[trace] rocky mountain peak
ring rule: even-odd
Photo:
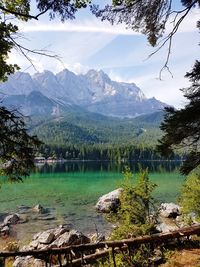
[[[88,71],[85,76],[89,79],[96,80],[97,82],[100,81],[108,82],[111,81],[108,75],[104,72],[101,70],[97,70],[99,71],[92,69]]]
[[[76,78],[76,74],[72,72],[67,69],[65,69],[56,74],[56,76],[59,80],[63,80],[72,78]]]
[[[5,95],[11,95],[22,94],[26,95],[30,93],[31,91],[36,89],[34,83],[30,74],[28,73],[21,72],[17,72],[14,74],[9,76],[9,78],[7,82],[3,83],[0,84],[0,93],[4,94]]]
[[[49,108],[46,110],[50,110],[56,102],[56,107],[61,105],[63,110],[70,105],[75,105],[88,111],[99,113],[105,115],[121,117],[133,117],[140,114],[145,114],[157,111],[162,109],[167,105],[154,98],[150,99],[146,98],[142,90],[133,83],[117,82],[110,79],[108,75],[101,70],[97,71],[93,69],[88,71],[85,75],[77,75],[67,69],[65,69],[55,75],[49,71],[45,71],[41,73],[35,73],[32,77],[27,73],[19,72],[10,76],[7,82],[0,84],[0,92],[14,97],[22,95],[27,96],[34,91],[34,94],[29,96],[29,100],[31,96],[30,106],[34,104],[34,101],[42,103],[48,103]],[[34,111],[39,107],[36,104]],[[54,102],[48,102],[47,99],[48,99]],[[42,100],[42,96],[46,98]],[[45,109],[43,109],[43,115],[44,113]],[[14,101],[12,97],[12,103]]]

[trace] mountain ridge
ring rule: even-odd
[[[56,74],[46,70],[41,73],[36,73],[31,76],[30,74],[22,72],[18,72],[10,76],[7,82],[0,84],[0,92],[3,98],[2,105],[20,107],[20,110],[26,115],[32,116],[33,115],[58,115],[66,112],[70,108],[75,110],[79,107],[87,111],[114,117],[135,117],[142,114],[147,114],[162,110],[167,104],[163,103],[155,98],[147,98],[139,87],[132,83],[118,82],[111,80],[109,76],[101,70],[100,71],[90,70],[85,74],[76,75],[76,74],[66,69]],[[37,95],[37,100],[34,96],[31,101],[27,102],[31,97],[31,95]],[[38,103],[44,103],[40,105],[40,109]],[[28,102],[30,106],[26,106]],[[58,112],[55,112],[56,108]]]

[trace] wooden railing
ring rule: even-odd
[[[101,259],[108,256],[110,254],[112,258],[114,266],[117,266],[115,261],[115,257],[116,253],[125,251],[129,251],[129,254],[143,244],[149,244],[153,246],[161,245],[171,240],[180,240],[183,238],[188,238],[193,235],[200,235],[200,224],[185,228],[181,228],[178,230],[167,233],[158,234],[154,234],[149,236],[143,236],[135,238],[130,239],[126,239],[118,241],[109,241],[96,243],[92,243],[79,245],[72,245],[67,247],[59,248],[54,248],[42,250],[19,251],[17,252],[0,252],[0,257],[5,261],[7,258],[19,256],[21,257],[28,256],[32,256],[44,260],[45,266],[57,266],[61,267],[74,266],[83,266],[94,262],[98,259]],[[55,262],[55,257],[58,264],[53,265],[53,258]]]

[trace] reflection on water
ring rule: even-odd
[[[177,172],[179,169],[182,163],[181,161],[140,161],[122,162],[96,161],[69,161],[67,162],[59,162],[50,164],[46,163],[42,164],[41,163],[36,165],[36,169],[35,172],[42,173],[56,173],[75,172],[79,172],[83,173],[88,172],[115,172],[122,173],[127,165],[131,170],[135,173],[139,172],[140,166],[143,168],[148,168],[149,172],[155,172],[159,173],[168,172]]]

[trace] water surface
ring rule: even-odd
[[[23,183],[11,184],[6,183],[2,185],[0,193],[0,213],[10,213],[19,211],[18,207],[21,205],[26,205],[31,207],[39,203],[43,206],[49,209],[49,213],[55,219],[47,220],[38,219],[35,215],[30,218],[28,223],[16,226],[16,230],[17,238],[22,239],[29,237],[34,233],[64,223],[71,224],[76,228],[86,233],[95,231],[96,226],[100,232],[104,232],[109,229],[102,216],[95,212],[94,206],[100,196],[118,187],[123,176],[122,171],[127,163],[113,164],[106,162],[68,162],[66,163],[58,163],[50,165],[41,165],[37,166],[36,172],[29,177],[25,179]],[[159,202],[167,202],[176,201],[184,178],[179,174],[178,170],[180,163],[174,162],[144,162],[140,163],[144,168],[148,166],[150,179],[158,185],[154,194]],[[137,177],[138,171],[138,163],[132,162],[128,164]]]

